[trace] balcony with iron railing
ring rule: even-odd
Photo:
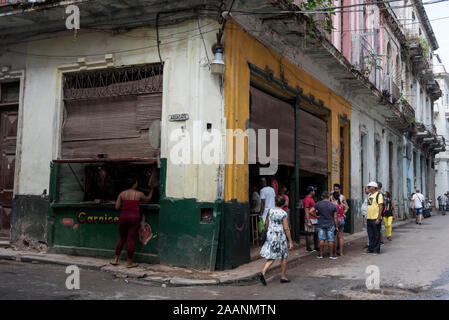
[[[372,33],[353,33],[351,36],[351,62],[355,68],[364,74],[373,85],[381,91],[381,56],[377,52],[373,45],[370,43],[369,38],[376,34],[376,30]]]

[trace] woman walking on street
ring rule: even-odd
[[[395,210],[392,199],[391,194],[387,191],[385,194],[384,200],[385,210],[383,216],[383,220],[384,222],[387,239],[392,242],[392,236],[391,238],[392,232],[392,223],[396,218],[395,214]]]
[[[285,204],[285,198],[279,195],[275,199],[275,207],[268,212],[266,221],[265,222],[265,228],[267,231],[267,238],[261,249],[260,254],[263,258],[267,259],[266,263],[262,271],[258,275],[261,282],[266,285],[265,275],[269,268],[273,263],[275,259],[281,259],[281,276],[280,283],[287,283],[291,281],[286,278],[286,270],[288,254],[288,250],[292,250],[293,246],[286,212],[282,208]]]
[[[336,232],[335,244],[334,249],[334,255],[335,257],[337,253],[337,251],[339,256],[343,256],[343,248],[344,244],[343,233],[346,214],[348,210],[348,209],[340,200],[339,194],[338,192],[334,192],[332,196],[333,202],[336,206],[337,208],[337,216],[339,224],[336,228],[335,232]],[[338,251],[337,249],[338,246]]]

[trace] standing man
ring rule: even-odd
[[[338,259],[334,254],[334,244],[335,228],[338,224],[337,209],[336,205],[330,201],[330,196],[328,191],[323,191],[321,198],[322,200],[315,205],[310,212],[315,213],[316,211],[318,218],[318,234],[320,242],[320,254],[316,257],[319,259],[323,259],[323,251],[325,242],[327,239],[329,246],[330,256],[329,258],[333,260]]]
[[[412,200],[412,209],[414,212],[416,216],[416,224],[422,225],[423,213],[423,207],[424,199],[425,199],[423,194],[421,194],[419,189],[417,189],[415,194],[413,195]]]
[[[440,210],[442,211],[442,215],[446,215],[446,211],[448,199],[447,194],[448,193],[444,194],[440,197]]]
[[[385,204],[385,196],[382,190],[383,185],[382,184],[381,182],[377,182],[378,187],[377,190],[383,197],[384,199],[384,203],[382,215],[383,216],[385,212],[386,207]],[[382,226],[382,220],[381,222],[381,226],[380,241],[380,245],[383,246],[384,246],[383,237],[383,233],[385,230],[385,225]]]
[[[265,224],[265,220],[269,210],[274,207],[275,207],[275,192],[273,188],[269,186],[267,186],[267,181],[265,177],[260,178],[260,184],[262,188],[260,191],[260,198],[261,202],[260,207],[260,213],[259,213]]]
[[[306,190],[307,194],[303,201],[303,205],[305,212],[305,228],[306,236],[305,234],[306,244],[306,250],[310,252],[319,250],[318,245],[318,241],[317,224],[318,222],[315,213],[312,213],[311,211],[315,205],[315,202],[313,198],[315,194],[316,188],[312,186],[308,186]],[[310,244],[310,238],[313,233],[313,238],[314,248],[312,251]]]
[[[333,188],[334,192],[338,192],[339,194],[339,199],[340,201],[344,206],[345,213],[349,208],[347,201],[345,197],[342,193],[341,185],[339,184],[334,184]],[[338,200],[333,198],[333,191],[331,194],[331,201]]]
[[[365,224],[366,230],[368,233],[368,227],[366,218],[367,216],[368,198],[370,196],[370,192],[368,186],[365,186],[364,191],[367,196],[367,197],[364,198],[364,201],[361,207],[361,211]],[[369,237],[366,245],[365,248],[368,249],[369,245]]]
[[[368,198],[367,217],[367,224],[369,241],[369,245],[367,253],[380,254],[380,239],[381,225],[383,209],[383,195],[377,191],[378,186],[376,182],[371,182],[366,186],[368,186],[370,194]]]

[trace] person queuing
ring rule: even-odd
[[[368,199],[368,198],[370,195],[369,187],[365,185],[364,192],[367,195],[364,199],[364,201],[361,207],[361,211],[363,218],[365,222],[366,232],[368,229],[367,221],[366,219],[367,215]],[[369,245],[369,237],[366,245],[364,249],[368,249]]]
[[[345,197],[342,193],[341,185],[339,184],[334,184],[333,188],[333,192],[331,194],[331,201],[334,201],[337,197],[343,205],[345,209],[345,213],[346,212],[349,210],[349,206]],[[338,196],[335,195],[335,193],[338,193]]]
[[[265,224],[265,228],[267,231],[267,237],[260,251],[260,255],[267,260],[263,269],[258,275],[263,285],[267,285],[265,278],[266,273],[275,260],[276,259],[281,259],[281,276],[280,283],[287,283],[291,281],[286,276],[286,269],[287,265],[288,251],[293,248],[293,244],[290,232],[287,213],[282,209],[285,205],[285,198],[279,195],[275,198],[275,207],[270,209]]]
[[[321,201],[316,204],[311,210],[311,213],[316,213],[318,217],[318,234],[320,242],[320,252],[317,258],[322,260],[323,256],[325,241],[328,241],[330,257],[329,258],[334,260],[338,258],[334,254],[334,244],[335,228],[338,224],[338,219],[337,214],[338,210],[335,204],[330,201],[330,196],[328,191],[324,191],[321,196]]]
[[[371,182],[366,186],[368,186],[370,194],[368,198],[367,215],[367,227],[369,242],[369,246],[366,252],[368,253],[379,254],[380,252],[380,237],[382,217],[384,200],[382,195],[377,190],[378,186],[376,182]]]
[[[305,212],[305,228],[306,236],[305,234],[306,245],[306,249],[308,252],[317,251],[319,250],[318,245],[318,237],[317,224],[318,222],[317,217],[314,213],[310,212],[315,205],[314,197],[316,188],[312,186],[308,186],[306,190],[307,194],[303,201],[303,205]],[[314,249],[311,248],[310,243],[310,238],[313,234]]]
[[[252,214],[257,213],[257,214],[260,213],[261,201],[257,186],[252,185],[250,189],[251,189],[251,202],[250,211]]]
[[[346,214],[349,208],[344,206],[339,196],[339,193],[335,191],[332,198],[335,199],[331,202],[337,207],[337,211],[338,225],[336,225],[335,235],[334,256],[338,255],[343,256],[343,248],[344,244],[343,233]]]
[[[119,224],[119,239],[116,246],[115,257],[110,263],[115,266],[119,264],[119,258],[125,242],[127,242],[127,268],[132,268],[138,265],[132,261],[135,248],[135,242],[141,220],[139,202],[149,202],[152,198],[154,186],[151,178],[149,182],[150,191],[148,196],[141,192],[136,190],[138,185],[137,177],[132,177],[127,179],[128,188],[120,193],[117,198],[115,206],[116,210],[121,210]]]
[[[392,221],[396,219],[395,210],[391,194],[387,191],[384,196],[384,207],[385,209],[383,215],[383,219],[385,227],[386,236],[389,241],[392,241]]]
[[[268,213],[269,210],[275,206],[275,191],[272,187],[267,185],[267,181],[265,177],[260,178],[260,185],[262,188],[260,191],[260,197],[261,203],[260,210],[260,214],[265,224],[266,217]]]
[[[421,194],[419,189],[417,189],[415,194],[412,197],[412,206],[411,204],[412,209],[416,216],[416,224],[422,225],[423,213],[423,206],[425,198],[423,194]]]
[[[384,246],[383,235],[384,230],[385,232],[385,225],[381,225],[380,241],[380,245],[383,246]],[[378,181],[377,184],[378,185],[377,189],[378,193],[382,195],[384,198],[385,200],[385,195],[382,190],[383,185],[382,184],[382,183]],[[385,204],[383,207],[382,218],[385,211]]]
[[[285,203],[283,208],[282,208],[285,212],[289,213],[289,202],[288,189],[283,185],[280,186],[279,195],[281,196],[285,199]]]

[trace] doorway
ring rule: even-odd
[[[11,226],[10,221],[14,188],[15,165],[16,159],[17,128],[18,120],[19,90],[20,86],[19,82],[0,83],[0,239],[9,240],[10,236],[10,230]]]

